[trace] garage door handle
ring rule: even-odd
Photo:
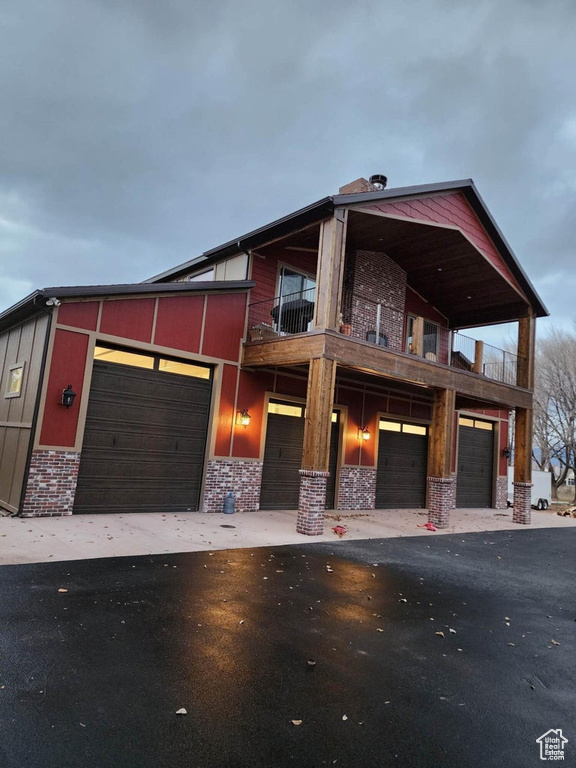
[[[279,452],[278,457],[281,458],[282,456],[282,448],[279,448]]]
[[[178,451],[178,439],[175,444],[175,450]]]
[[[116,438],[114,435],[112,442],[112,445],[115,449],[116,445]]]

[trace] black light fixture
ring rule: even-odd
[[[507,446],[502,449],[502,455],[507,459],[509,459],[511,456],[511,448],[508,446]]]
[[[250,423],[251,419],[251,415],[249,413],[247,409],[241,410],[243,411],[238,411],[237,416],[237,424],[247,427]]]
[[[73,390],[70,383],[67,388],[62,391],[61,404],[67,408],[70,408],[73,404],[76,394]]]
[[[358,439],[362,441],[367,441],[370,439],[371,435],[369,430],[367,427],[363,427],[358,429]]]

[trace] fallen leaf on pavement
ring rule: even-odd
[[[449,631],[451,633],[456,634],[456,630],[452,628],[450,628]]]
[[[439,631],[435,632],[435,635],[440,636],[443,638],[445,637],[444,632],[442,631]]]
[[[179,708],[181,709],[177,710],[175,714],[180,715],[187,715],[187,710],[184,708]]]
[[[58,591],[60,593],[67,593],[68,591],[68,590],[63,588],[59,588]]]
[[[347,715],[343,715],[342,720],[345,721],[348,719]]]
[[[560,644],[559,642],[553,639],[551,639],[551,643],[555,646],[559,646]]]
[[[293,725],[297,726],[301,725],[303,721],[301,720],[293,720],[291,721]]]

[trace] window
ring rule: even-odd
[[[462,426],[471,427],[488,431],[493,431],[494,427],[493,422],[489,422],[481,420],[473,419],[468,417],[460,416],[459,419],[459,425]]]
[[[270,401],[268,405],[268,413],[295,417],[300,418],[303,416],[304,406],[298,405],[291,405],[289,404]]]
[[[103,362],[119,364],[128,366],[204,379],[209,380],[211,376],[211,367],[155,356],[156,355],[105,347],[97,344],[94,351],[94,358]]]
[[[391,421],[384,419],[380,419],[379,425],[379,429],[385,431],[394,432],[424,436],[428,435],[428,428],[426,425],[418,424],[413,424],[401,422]]]
[[[279,295],[283,297],[288,296],[292,296],[292,294],[300,294],[306,291],[305,297],[312,301],[314,300],[314,293],[312,289],[315,289],[316,284],[316,280],[308,275],[294,270],[288,267],[282,266],[280,270]],[[302,298],[297,295],[292,298]]]
[[[188,281],[194,282],[214,281],[214,269],[210,269],[201,273],[193,275],[188,277]]]
[[[7,387],[5,393],[5,398],[13,398],[21,396],[23,383],[25,362],[22,362],[9,366],[8,371],[8,376]]]

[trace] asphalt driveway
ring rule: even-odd
[[[536,739],[553,727],[567,737],[565,765],[576,763],[575,585],[576,528],[510,531],[278,547],[7,566],[0,567],[0,767],[5,768],[267,768],[327,766],[502,767],[541,765]]]

